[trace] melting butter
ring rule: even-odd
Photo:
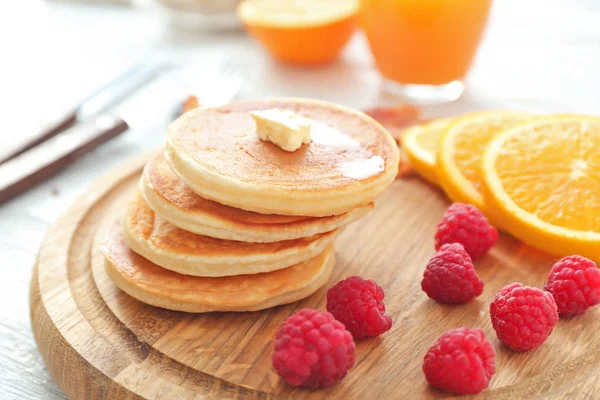
[[[341,148],[346,148],[351,149],[360,147],[360,143],[349,136],[340,132],[340,131],[325,124],[320,122],[313,121],[311,125],[311,137],[314,144],[318,145]]]
[[[284,150],[289,151],[294,151],[301,147],[303,143],[308,143],[312,141],[314,145],[344,150],[347,159],[353,160],[340,163],[338,168],[344,176],[355,179],[362,180],[378,174],[384,170],[386,164],[381,156],[372,156],[368,158],[369,153],[357,140],[324,123],[300,116],[288,110],[270,109],[251,111],[250,114],[255,121],[258,136],[263,140],[272,142]]]
[[[344,176],[360,180],[376,175],[384,170],[385,163],[382,157],[378,156],[373,156],[365,160],[361,160],[346,162],[341,164],[340,169]]]
[[[331,147],[338,149],[350,150],[349,157],[356,156],[356,160],[344,162],[340,164],[339,168],[344,176],[360,180],[376,175],[384,170],[385,163],[382,157],[378,156],[372,156],[367,159],[359,159],[357,158],[367,157],[366,151],[360,143],[349,136],[332,127],[320,122],[313,121],[311,125],[311,134],[312,142],[316,145]]]

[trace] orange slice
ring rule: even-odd
[[[485,111],[465,115],[453,120],[440,139],[437,158],[437,171],[440,184],[448,196],[454,201],[469,203],[485,211],[484,202],[480,189],[482,183],[481,170],[481,156],[488,143],[504,129],[533,117],[531,114],[511,111]]]
[[[336,57],[352,35],[357,25],[357,15],[359,7],[358,0],[243,0],[238,7],[237,14],[249,32],[276,58],[284,62],[306,64],[316,64],[331,61]]]
[[[600,118],[577,115],[556,115],[537,119],[516,126],[502,133],[490,143],[483,157],[482,165],[485,200],[490,212],[504,221],[503,225],[514,236],[535,247],[558,256],[579,254],[600,262]]]
[[[416,171],[423,177],[430,182],[435,184],[439,184],[436,168],[436,155],[442,134],[451,123],[452,119],[438,119],[427,123],[408,128],[404,133],[402,145],[411,163]]]

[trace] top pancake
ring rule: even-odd
[[[321,218],[311,217],[270,215],[260,214],[231,207],[203,198],[197,194],[176,176],[169,167],[163,157],[158,157],[147,162],[140,183],[140,189],[148,205],[162,218],[181,229],[201,235],[228,240],[263,243],[281,241],[313,236],[317,234],[331,231],[355,221],[364,216],[374,207],[372,203],[344,214]]]
[[[165,156],[173,171],[198,194],[205,198],[234,207],[263,214],[297,215],[318,217],[342,214],[369,203],[393,181],[397,172],[399,155],[395,142],[382,126],[364,113],[331,103],[305,99],[268,99],[233,103],[222,107],[198,109],[186,113],[169,127]],[[270,142],[261,141],[255,131],[255,123],[248,112],[273,108],[286,109],[316,121],[311,130],[312,142],[293,152],[286,152]]]

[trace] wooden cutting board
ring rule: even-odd
[[[504,235],[490,254],[475,265],[486,285],[483,295],[468,304],[457,306],[441,305],[429,299],[419,288],[424,265],[433,254],[433,238],[436,225],[449,203],[442,193],[417,178],[397,180],[378,200],[376,208],[368,217],[348,227],[337,241],[337,265],[329,284],[305,300],[265,311],[250,313],[216,313],[196,315],[154,308],[133,299],[116,288],[105,274],[99,244],[104,230],[123,209],[124,202],[136,188],[141,168],[150,155],[145,155],[118,168],[91,186],[49,232],[43,243],[32,279],[30,296],[32,326],[39,350],[58,385],[73,399],[118,398],[268,398],[413,399],[446,397],[445,393],[429,387],[421,371],[422,359],[427,350],[445,330],[457,327],[478,327],[483,329],[497,352],[497,371],[482,398],[509,399],[541,397],[546,398],[600,399],[600,352],[598,346],[600,326],[600,308],[572,320],[561,320],[552,335],[542,347],[529,353],[515,353],[502,346],[492,330],[488,309],[493,295],[502,287],[514,281],[542,287],[553,259]],[[344,380],[327,390],[310,391],[287,386],[275,373],[270,362],[276,330],[290,314],[304,307],[325,310],[326,288],[350,274],[375,279],[386,291],[385,303],[393,321],[393,329],[380,337],[357,342],[357,363]]]

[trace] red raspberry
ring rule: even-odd
[[[281,377],[290,385],[314,388],[321,387],[328,387],[343,378],[353,366],[355,361],[355,344],[351,335],[340,322],[335,320],[330,313],[309,309],[302,309],[287,319],[276,334],[275,351],[272,357],[273,366]]]
[[[582,256],[567,256],[555,263],[550,272],[549,277],[544,289],[552,294],[557,304],[560,317],[570,317],[584,313],[587,309],[600,303],[600,271],[594,262]]]
[[[339,282],[327,291],[327,310],[338,320],[343,323],[356,339],[377,336],[389,330],[392,325],[391,317],[385,314],[385,306],[382,301],[384,297],[384,291],[374,280],[365,280],[357,276],[353,276]]]
[[[487,340],[482,330],[474,328],[460,328],[447,331],[439,338],[437,343],[429,349],[424,359],[423,371],[429,384],[449,392],[461,394],[476,394],[487,388],[492,376],[495,372],[495,353],[493,347]]]
[[[431,298],[442,303],[463,303],[469,301],[482,294],[484,284],[478,276],[473,265],[470,257],[461,244],[457,243],[451,244],[444,244],[433,258],[427,264],[421,286],[424,292]]]
[[[490,306],[490,313],[493,327],[499,339],[511,349],[522,352],[534,349],[541,345],[552,332],[558,320],[557,304],[551,294],[540,289],[532,287],[524,286],[520,283],[512,283],[501,290],[495,297]]]
[[[442,245],[449,243],[461,243],[474,261],[484,255],[495,245],[498,240],[498,230],[490,224],[487,219],[479,209],[473,205],[460,203],[453,203],[446,211],[441,221],[438,225],[435,237],[435,249],[439,250]]]

